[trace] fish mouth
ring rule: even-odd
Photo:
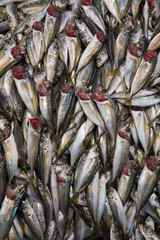
[[[37,21],[33,23],[32,28],[33,29],[37,31],[38,31],[42,32],[43,28],[43,22],[39,21]]]
[[[58,7],[56,5],[52,4],[48,7],[48,8],[47,10],[48,14],[54,17],[55,17],[58,10]]]
[[[23,67],[21,66],[19,66],[12,69],[12,76],[19,80],[24,79],[24,74]]]

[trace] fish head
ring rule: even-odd
[[[120,113],[120,118],[122,121],[126,121],[128,119],[129,115],[129,109],[126,107],[124,107]]]
[[[89,98],[87,94],[87,92],[84,88],[80,88],[79,90],[78,88],[77,95],[80,100],[84,100],[85,101],[89,100]]]
[[[11,128],[10,127],[6,127],[3,131],[2,133],[3,139],[3,141],[7,140],[11,135]]]
[[[128,161],[123,167],[122,171],[124,175],[129,176],[130,174],[130,165]]]
[[[148,62],[152,62],[156,57],[156,53],[154,51],[148,50],[144,53],[143,58],[144,60]]]
[[[40,96],[46,96],[47,94],[47,88],[46,83],[43,82],[43,83],[38,84],[37,89],[39,97]]]
[[[16,46],[11,49],[11,53],[14,59],[15,58],[16,59],[21,56],[22,52],[22,48],[21,47],[17,45],[18,46]]]
[[[112,223],[112,230],[113,236],[117,239],[119,239],[119,233],[120,235],[119,231],[118,226],[117,228],[116,224]]]
[[[85,196],[85,192],[84,194],[83,192],[79,194],[78,201],[77,200],[78,205],[85,206],[87,206],[87,201]]]
[[[75,29],[74,24],[70,23],[67,23],[65,26],[65,27],[64,31],[67,36],[74,37],[75,35]]]
[[[14,200],[16,198],[18,199],[22,197],[26,190],[26,184],[18,185],[12,183],[10,184],[6,187],[6,197],[12,200]]]
[[[128,139],[130,135],[130,125],[128,121],[120,120],[118,120],[117,125],[117,132],[120,137],[124,139]]]
[[[5,38],[3,42],[3,47],[4,49],[9,51],[10,52],[12,48],[16,46],[16,43],[15,38],[11,38],[11,36],[9,36]]]
[[[154,237],[153,230],[146,224],[142,225],[144,224],[140,224],[140,228],[144,234],[146,239],[155,239],[150,237]]]
[[[154,206],[154,208],[160,208],[160,201],[158,196],[154,193],[153,193],[150,198],[150,200],[149,200],[152,206]]]
[[[17,79],[20,80],[25,78],[24,70],[22,66],[19,65],[19,66],[13,68],[12,71],[12,76]]]
[[[72,170],[71,166],[68,165],[67,160],[66,158],[63,158],[62,161],[58,161],[57,163],[56,170],[56,174],[57,182],[60,183],[64,183],[70,181],[72,176]]]
[[[97,101],[100,102],[102,102],[106,100],[106,99],[102,91],[98,90],[95,90],[92,94],[92,98]]]
[[[62,93],[67,93],[65,94],[69,93],[69,91],[71,87],[71,83],[66,83],[62,85],[61,90]]]
[[[34,75],[34,80],[36,84],[37,85],[45,81],[46,77],[46,70],[44,69],[42,69],[38,71],[37,74]]]
[[[110,199],[113,198],[114,198],[114,194],[115,192],[114,188],[110,187],[109,188],[107,191],[108,195]]]
[[[39,118],[33,118],[29,119],[29,124],[36,132],[40,132],[41,128],[41,122]]]
[[[159,167],[160,165],[160,161],[157,157],[153,156],[150,156],[146,162],[146,165],[149,170],[154,171],[158,168],[156,167]]]
[[[42,32],[43,30],[43,22],[39,21],[37,21],[33,23],[32,28],[34,30]]]
[[[139,163],[137,159],[132,159],[134,160],[130,160],[129,163],[130,171],[131,175],[134,174],[136,174],[139,169]]]
[[[12,183],[16,186],[23,186],[21,185],[27,186],[27,180],[21,177],[15,177],[12,179]]]
[[[132,42],[129,46],[128,48],[130,52],[131,55],[136,57],[140,57],[142,55],[142,51],[140,47],[139,48],[139,44]]]
[[[143,210],[142,209],[139,213],[139,221],[140,223],[144,223],[144,222],[146,218],[146,212]]]
[[[123,36],[126,37],[129,35],[130,35],[132,27],[131,29],[131,26],[127,26],[129,27],[125,27],[123,30]]]
[[[129,161],[124,165],[122,170],[124,175],[129,176],[134,174],[137,173],[137,172],[139,168],[139,163],[137,159],[134,159]]]

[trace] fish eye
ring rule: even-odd
[[[160,166],[160,160],[157,160],[155,164],[158,166]]]
[[[10,45],[11,44],[11,40],[7,39],[9,40],[6,40],[6,44]]]
[[[148,230],[149,228],[146,224],[144,227],[145,230]]]
[[[99,152],[99,148],[97,146],[95,149],[95,152]]]
[[[159,202],[158,198],[156,198],[153,200],[157,203],[159,203]]]
[[[113,198],[114,200],[114,196],[110,196],[111,201]]]
[[[19,189],[18,192],[19,193],[21,194],[23,191],[22,189]]]

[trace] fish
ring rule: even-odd
[[[115,189],[111,187],[108,190],[108,196],[109,202],[114,218],[116,222],[120,228],[121,230],[122,228],[123,233],[126,234],[126,218],[124,208],[119,196],[119,195]]]
[[[49,47],[47,53],[44,58],[44,64],[46,73],[46,77],[47,81],[50,81],[51,85],[54,81],[54,77],[55,79],[56,72],[58,65],[58,55],[59,57],[58,50],[57,39],[54,39],[54,41],[52,43]]]
[[[96,63],[97,67],[101,67],[106,61],[108,58],[107,48],[105,44],[103,46],[97,55]]]
[[[0,220],[1,224],[0,228],[1,232],[1,238],[4,240],[8,235],[13,223],[14,218],[21,200],[25,191],[25,186],[23,185],[17,186],[13,184],[11,184],[7,186],[5,194],[5,197],[2,203],[2,206],[0,212]]]
[[[60,130],[62,127],[64,123],[65,120],[66,122],[66,118],[69,111],[70,103],[72,100],[73,93],[71,87],[71,85],[69,83],[65,83],[67,84],[62,85],[61,90],[61,98],[59,104],[59,106],[57,110],[57,134],[59,134]]]
[[[107,8],[118,22],[121,23],[120,11],[118,1],[116,0],[112,0],[114,1],[109,2],[106,0],[104,0],[104,2]]]
[[[78,164],[75,172],[74,181],[73,187],[74,195],[76,195],[85,189],[86,185],[93,179],[94,175],[98,169],[99,165],[99,153],[97,147],[97,145],[96,145],[92,147],[91,146],[89,153],[87,154],[84,153],[81,158]]]
[[[132,0],[131,7],[132,13],[134,18],[136,19],[137,13],[138,15],[139,7],[139,6],[142,0]]]
[[[148,159],[144,167],[142,172],[141,173],[138,183],[137,196],[137,203],[136,201],[137,207],[137,212],[139,212],[145,204],[149,198],[154,188],[158,178],[159,170],[157,158],[156,158],[153,156]]]
[[[100,127],[105,131],[106,128],[103,120],[100,114],[99,113],[95,103],[93,101],[88,95],[87,97],[87,93],[85,89],[81,88],[79,90],[78,88],[77,94],[80,104],[81,105],[84,112],[93,123]]]
[[[102,217],[103,211],[104,211],[105,203],[105,197],[106,193],[105,192],[106,190],[105,185],[106,187],[105,183],[104,179],[105,179],[104,175],[100,176],[99,173],[99,171],[97,171],[93,180],[88,186],[87,188],[87,192],[86,199],[88,203],[89,207],[90,210],[94,218],[94,221],[99,224]]]
[[[6,127],[3,131],[2,133],[3,137],[3,140],[2,145],[4,149],[5,156],[7,168],[7,173],[9,180],[9,184],[15,175],[18,164],[18,153],[16,144],[14,136],[12,131],[10,127]],[[14,148],[14,152],[13,150]]]
[[[78,35],[77,35],[73,24],[72,23],[68,24],[70,23],[66,24],[66,25],[64,30],[66,35],[66,42],[68,51],[68,55],[69,67],[66,63],[67,69],[68,69],[70,73],[75,69],[77,65],[81,55],[81,44]]]
[[[68,218],[68,212],[70,196],[70,192],[72,176],[72,171],[71,167],[70,167],[65,159],[62,159],[62,163],[60,158],[56,167],[56,176],[58,185],[59,201],[59,208],[62,213],[67,220]]]
[[[76,77],[75,82],[75,86],[78,88],[84,88],[89,85],[92,79],[93,74],[94,70],[94,61],[92,61],[86,65],[83,69],[79,71],[78,75]]]
[[[38,94],[39,100],[39,107],[44,120],[49,128],[50,131],[53,131],[54,127],[53,111],[52,104],[52,99],[53,89],[49,81],[46,81],[41,83],[36,86]]]
[[[52,4],[50,4],[50,5],[47,9],[45,18],[44,29],[44,36],[45,48],[47,49],[53,41],[56,34],[56,32],[58,28],[58,7],[56,5]]]
[[[115,45],[115,54],[114,65],[114,69],[117,69],[118,67],[122,62],[124,58],[125,53],[130,39],[131,29],[131,27],[129,26],[127,26],[123,28],[120,32],[116,40]]]
[[[16,47],[13,40],[12,40],[10,44],[11,45],[7,45],[7,49],[6,50],[2,49],[0,52],[0,62],[1,60],[0,67],[0,76],[2,76],[7,70],[15,65],[19,62],[21,61],[22,57],[22,51],[21,47],[17,45]]]
[[[98,51],[102,48],[103,44],[102,44],[105,39],[105,33],[102,31],[100,31],[95,34],[90,42],[87,46],[85,50],[82,54],[79,60],[79,61],[76,72],[78,74],[79,71],[86,65],[91,61]]]
[[[51,169],[52,160],[53,154],[53,149],[51,139],[51,135],[48,131],[48,133],[45,133],[43,132],[40,139],[40,145],[39,156],[40,154],[39,163],[40,173],[41,179],[45,187],[46,186],[47,186],[49,180]]]
[[[140,49],[136,46],[136,44],[132,42],[128,47],[127,54],[126,53],[125,67],[126,71],[124,72],[126,73],[125,76],[125,83],[128,91],[130,90],[132,82],[134,77],[139,64],[141,59],[140,57],[141,53]]]
[[[143,15],[144,23],[143,24],[144,34],[147,40],[148,38],[148,32],[149,22],[150,8],[148,2],[149,1],[145,1],[145,3],[143,9]]]
[[[149,120],[148,116],[145,111],[144,112],[142,108],[135,107],[131,112],[132,116],[135,126],[139,140],[140,141],[142,145],[146,155],[147,155],[147,154],[149,150],[149,145],[151,130],[149,124]],[[144,130],[140,132],[140,129],[143,124],[145,125],[145,128],[142,129]],[[137,119],[136,117],[137,115]],[[142,136],[143,134],[143,138]]]
[[[84,12],[84,13],[93,23],[97,25],[99,29],[101,29],[105,34],[105,25],[101,16],[97,9],[93,4],[92,6],[92,1],[84,0],[82,1],[81,2],[81,8]]]
[[[160,239],[158,235],[149,227],[145,225],[140,224],[142,225],[140,225],[140,230],[142,234],[145,238],[146,240],[146,238],[149,239],[153,239],[151,238],[156,239],[158,239],[156,240]]]
[[[81,19],[75,19],[76,26],[77,26],[80,39],[82,41],[83,45],[87,46],[89,44],[93,37],[93,34],[90,29],[85,22]]]
[[[71,160],[71,166],[74,166],[79,159],[80,156],[82,155],[85,148],[85,147],[89,141],[90,140],[92,131],[94,127],[93,123],[88,119],[85,121],[84,121],[78,130],[73,142],[70,147],[69,149],[71,156],[70,162]]]
[[[50,191],[47,186],[43,185],[43,182],[39,179],[37,179],[37,184],[38,188],[42,201],[44,208],[44,214],[46,226],[46,228],[47,230],[49,226],[52,219],[53,207],[52,197]]]
[[[24,70],[22,66],[18,66],[12,69],[12,76],[14,80],[18,91],[24,103],[30,112],[34,117],[36,117],[38,112],[38,100],[36,91],[35,86],[31,80],[28,76],[24,74]]]
[[[45,51],[45,44],[44,35],[42,31],[43,27],[43,23],[40,21],[35,21],[32,26],[32,30],[30,34],[27,39],[27,51],[29,59],[33,67],[36,68],[41,61]]]
[[[133,159],[135,160],[131,160],[124,165],[123,168],[122,173],[120,179],[118,183],[118,192],[122,202],[124,204],[126,203],[131,193],[134,183],[136,176],[139,170],[139,164],[137,159]]]
[[[44,239],[43,236],[43,232],[37,217],[34,210],[31,205],[28,199],[26,199],[21,202],[21,204],[22,212],[25,220],[30,230],[34,236],[39,238],[40,239]]]
[[[27,140],[27,151],[28,159],[31,171],[31,173],[32,175],[35,167],[35,166],[37,158],[39,146],[40,135],[41,127],[41,121],[37,118],[32,118],[30,119],[29,120],[29,124]]]
[[[52,197],[54,211],[55,217],[55,221],[58,222],[58,218],[59,206],[59,200],[58,185],[56,173],[56,170],[54,165],[52,165],[51,168],[51,178],[50,185]]]
[[[123,166],[128,159],[129,146],[130,140],[130,130],[129,126],[126,125],[123,129],[124,124],[123,120],[121,123],[120,121],[117,127],[117,133],[115,149],[113,159],[113,167],[112,178],[112,182],[114,182],[118,176],[119,176]]]
[[[116,114],[114,102],[110,99],[104,96],[104,95],[101,91],[97,90],[96,90],[92,93],[92,97],[94,101],[95,101],[99,111],[102,117],[104,122],[105,122],[106,128],[109,134],[111,139],[114,143],[116,135]]]
[[[151,51],[147,51],[143,56],[143,58],[140,63],[135,75],[131,86],[130,97],[130,98],[140,90],[147,81],[151,75],[154,69],[156,62],[155,52]],[[138,77],[141,76],[140,78]]]
[[[157,34],[151,41],[148,47],[148,50],[155,51],[156,50],[160,47],[159,44],[159,40],[160,34]]]

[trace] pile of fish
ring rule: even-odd
[[[107,240],[160,240],[160,50],[160,0],[4,0],[0,0],[0,240],[84,240],[102,239]]]

